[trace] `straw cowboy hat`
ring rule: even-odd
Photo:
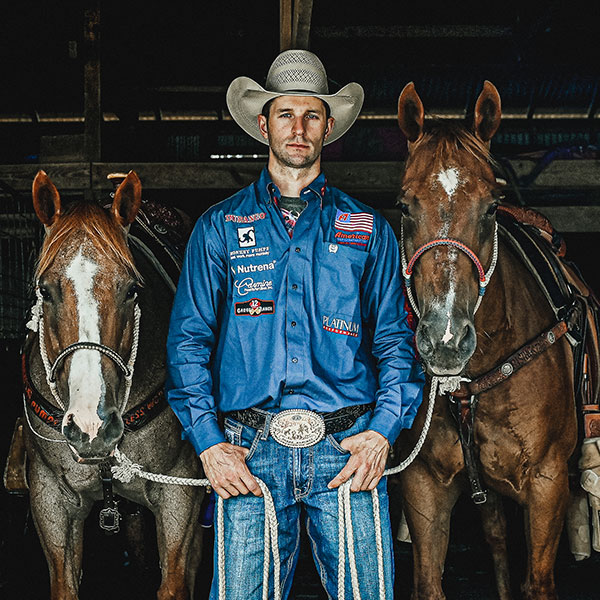
[[[306,50],[287,50],[276,57],[267,74],[265,89],[253,80],[244,76],[236,78],[230,85],[227,91],[226,98],[229,111],[232,117],[243,130],[256,140],[268,145],[260,131],[257,118],[266,103],[272,99],[281,96],[310,96],[319,98],[328,104],[331,110],[331,115],[335,120],[335,126],[324,144],[329,144],[339,138],[352,126],[362,107],[364,96],[363,88],[357,83],[349,83],[335,94],[329,94],[326,72],[322,63],[316,55]]]

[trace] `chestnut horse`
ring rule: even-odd
[[[402,185],[402,225],[401,246],[404,253],[405,277],[420,316],[416,333],[416,344],[429,376],[475,378],[503,364],[506,358],[557,323],[553,312],[529,271],[498,236],[496,223],[497,185],[490,163],[489,142],[501,122],[500,98],[495,87],[487,80],[475,106],[473,128],[440,119],[424,129],[424,108],[412,82],[400,94],[398,109],[399,126],[408,140],[409,153]],[[522,596],[529,599],[556,599],[553,569],[569,495],[567,462],[576,445],[577,431],[574,400],[572,355],[564,336],[503,382],[475,396],[473,407],[474,462],[483,488],[487,488],[487,500],[480,504],[485,536],[492,550],[500,599],[510,599],[505,523],[500,495],[507,496],[523,507],[528,561]],[[414,568],[414,598],[431,600],[445,598],[441,583],[448,543],[451,511],[461,493],[470,488],[457,427],[447,398],[438,395],[428,437],[414,463],[400,475],[404,508],[413,544]],[[423,426],[426,409],[424,401],[411,431],[404,433],[403,443],[411,448]],[[486,492],[475,494],[481,502]]]
[[[42,170],[33,183],[33,206],[46,231],[35,277],[37,302],[31,333],[25,345],[24,371],[30,384],[26,384],[26,442],[29,461],[28,477],[32,514],[49,567],[51,594],[53,600],[76,600],[82,572],[83,524],[95,501],[104,499],[99,464],[112,465],[115,448],[150,472],[197,478],[200,464],[190,444],[181,440],[180,425],[170,408],[156,409],[164,401],[165,343],[173,292],[149,261],[141,254],[134,258],[126,240],[141,203],[141,183],[133,171],[120,184],[109,211],[92,202],[74,202],[64,207],[56,187]],[[203,492],[194,488],[135,479],[130,483],[112,482],[113,492],[150,509],[155,516],[162,578],[158,599],[191,599],[201,550],[201,536],[198,518]],[[131,423],[153,411],[156,416],[137,429]],[[114,527],[115,516],[109,513],[106,520]]]

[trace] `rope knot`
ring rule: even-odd
[[[461,381],[464,379],[459,376],[449,376],[447,377],[442,377],[438,378],[439,386],[439,394],[442,395],[456,391],[460,388]]]
[[[117,448],[116,447],[114,455],[118,464],[111,467],[111,471],[114,478],[124,483],[130,483],[134,478],[142,473],[142,469],[141,465],[134,463]]]

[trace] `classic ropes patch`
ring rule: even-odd
[[[254,298],[244,302],[237,302],[234,306],[234,312],[236,316],[249,316],[256,317],[262,315],[274,314],[274,301],[267,301]]]

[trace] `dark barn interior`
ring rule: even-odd
[[[4,465],[15,420],[22,409],[19,353],[28,309],[32,303],[31,271],[42,234],[31,205],[31,183],[38,169],[46,170],[66,200],[82,196],[104,202],[113,188],[106,174],[134,169],[142,179],[144,198],[182,208],[194,219],[212,205],[255,179],[266,159],[266,147],[252,140],[230,119],[224,96],[231,79],[244,74],[263,84],[268,67],[280,49],[309,48],[325,62],[331,92],[354,80],[364,85],[366,105],[351,132],[324,149],[324,170],[331,183],[379,210],[396,226],[401,215],[395,205],[407,146],[396,122],[397,97],[406,83],[414,81],[430,115],[468,120],[485,79],[494,82],[502,98],[503,121],[491,145],[508,202],[534,207],[548,217],[567,242],[567,258],[577,263],[593,290],[600,292],[597,258],[600,241],[600,47],[596,41],[600,24],[600,4],[590,0],[506,0],[501,3],[397,3],[381,1],[269,0],[159,4],[105,0],[68,1],[60,3],[12,3],[2,8],[0,50],[3,91],[0,100],[0,339],[4,391],[0,462]],[[32,600],[49,596],[47,568],[28,510],[27,499],[0,491],[0,597]],[[120,536],[103,537],[93,514],[88,521],[81,598],[152,598],[159,581],[151,541],[146,569],[137,569]],[[447,598],[495,598],[491,559],[485,547],[475,508],[466,498],[456,506],[444,581]],[[598,586],[590,581],[600,566],[600,554],[576,564],[564,539],[560,546],[556,578],[561,599],[598,599]],[[307,547],[303,549],[292,596],[298,600],[324,598]],[[515,586],[523,572],[523,541],[519,536],[520,508],[507,503]],[[396,598],[410,598],[411,564],[410,545],[399,543],[396,550]],[[195,597],[206,598],[212,566],[210,528]],[[144,513],[131,518],[148,521]]]

